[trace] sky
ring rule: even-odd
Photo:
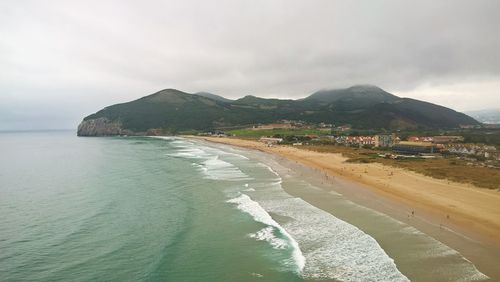
[[[409,97],[443,105],[459,111],[500,108],[500,0],[450,1],[391,1],[279,0],[129,1],[16,0],[0,2],[0,130],[18,130],[75,128],[83,117],[112,104],[130,101],[166,88],[174,88],[190,93],[205,91],[231,98],[253,95],[262,97],[301,98],[321,89],[343,88],[358,84],[374,84],[400,97]]]

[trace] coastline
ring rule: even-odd
[[[276,146],[270,147],[260,142],[241,139],[189,136],[185,137],[254,150],[269,154],[276,162],[301,171],[326,192],[335,190],[356,203],[387,215],[395,219],[410,225],[457,250],[484,272],[492,277],[498,278],[500,274],[495,266],[500,259],[500,193],[468,185],[435,179],[402,169],[372,163],[368,164],[346,163],[344,157],[339,154],[321,153],[286,146]],[[286,191],[293,195],[300,197],[314,205],[325,210],[329,209],[328,203],[309,195],[307,191]]]

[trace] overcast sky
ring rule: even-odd
[[[105,1],[33,1],[13,0],[0,2],[0,130],[19,129],[75,128],[82,118],[110,104],[129,101],[165,88],[174,88],[188,92],[207,91],[234,99],[249,94],[264,97],[300,98],[320,89],[347,87],[356,84],[373,84],[399,96],[415,98],[443,105],[461,111],[500,107],[500,1],[371,1],[259,0],[237,1]]]

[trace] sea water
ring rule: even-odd
[[[248,151],[175,137],[138,137],[78,138],[71,132],[39,132],[35,133],[0,133],[0,281],[313,281],[317,280],[346,281],[389,281],[428,280],[431,276],[435,281],[482,280],[487,278],[457,252],[411,227],[376,212],[351,203],[339,195],[331,195],[338,214],[325,211],[285,192],[284,186],[315,188],[301,177],[286,173]],[[387,245],[385,239],[394,240],[399,252]],[[374,223],[371,229],[363,228],[367,221]],[[429,269],[412,270],[411,264]]]

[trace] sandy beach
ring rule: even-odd
[[[418,218],[410,224],[435,237],[458,250],[479,266],[483,263],[488,264],[490,269],[495,269],[495,263],[490,261],[500,259],[500,192],[476,187],[472,185],[452,182],[429,177],[403,169],[372,163],[367,164],[351,163],[346,162],[346,158],[339,154],[316,152],[289,146],[271,146],[255,141],[232,138],[200,137],[193,137],[203,140],[245,148],[273,154],[278,158],[309,168],[319,176],[324,175],[318,181],[325,184],[329,180],[335,182],[342,192],[348,194],[356,201],[366,206],[385,213],[399,220]],[[443,230],[447,231],[448,235],[443,235]],[[307,193],[300,195],[307,197]]]
[[[231,138],[202,137],[204,140],[252,149],[279,155],[313,168],[320,170],[331,176],[362,184],[378,194],[412,207],[414,212],[421,212],[428,213],[446,220],[448,226],[458,229],[466,235],[488,241],[500,245],[500,192],[476,187],[466,184],[452,182],[433,178],[406,170],[373,163],[365,164],[347,163],[345,158],[339,154],[320,153],[288,146],[275,146],[269,147],[261,142]]]

